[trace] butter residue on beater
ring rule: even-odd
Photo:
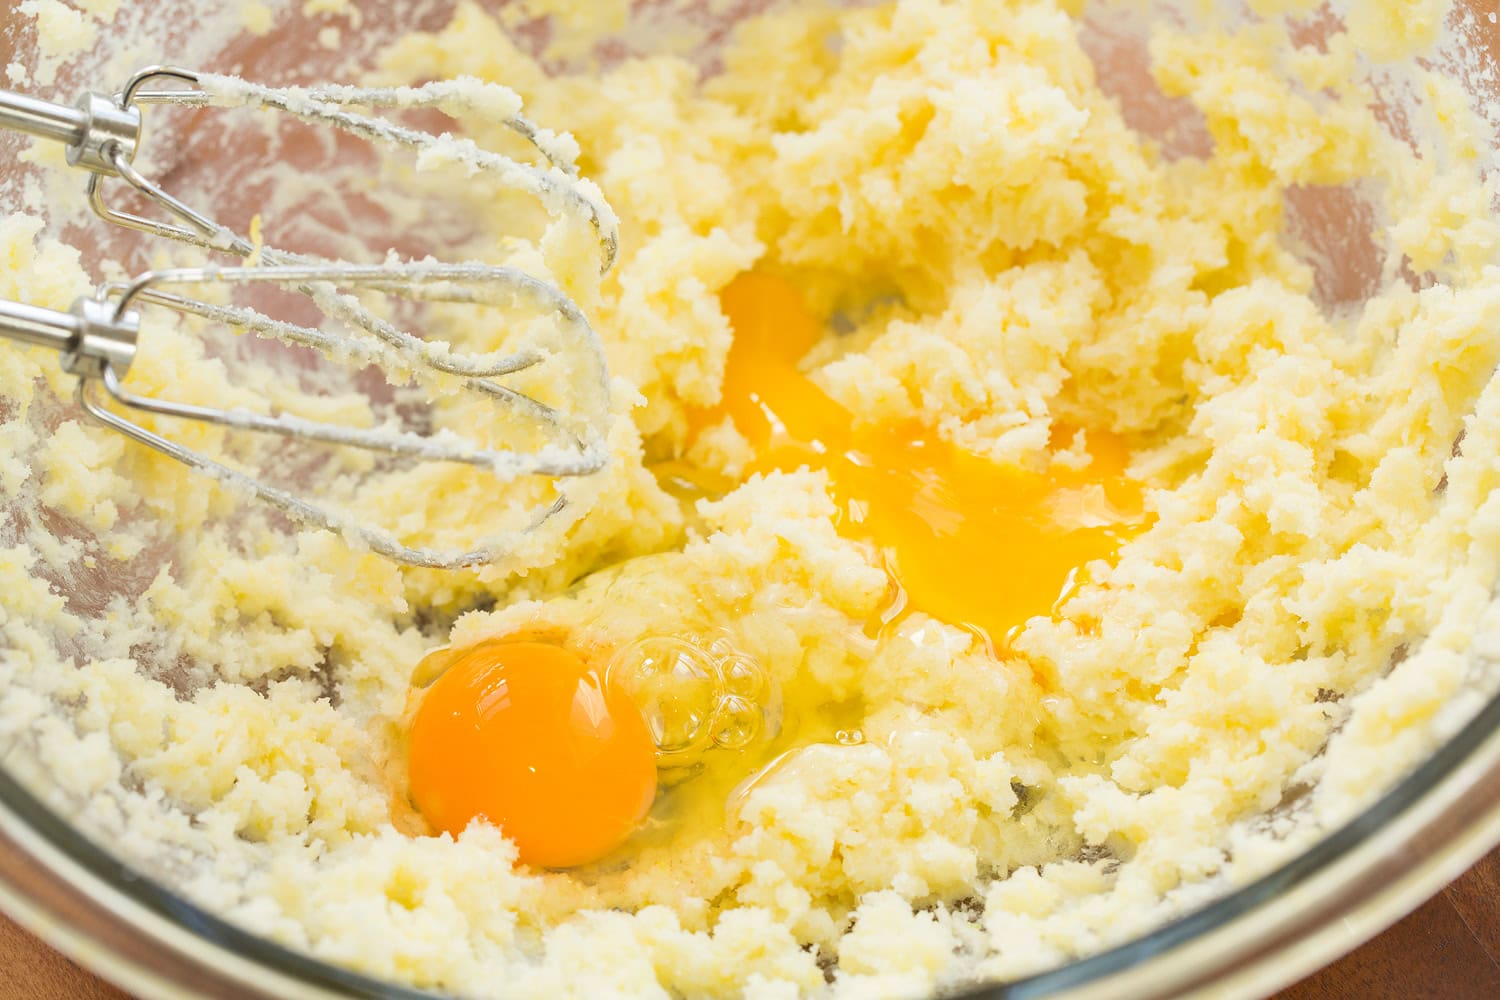
[[[1277,864],[1361,807],[1426,754],[1493,688],[1500,615],[1490,597],[1500,546],[1492,456],[1500,446],[1500,283],[1477,125],[1453,86],[1427,76],[1430,121],[1410,148],[1371,113],[1355,44],[1293,50],[1274,21],[1231,37],[1159,27],[1151,38],[1157,84],[1202,113],[1213,154],[1171,159],[1132,130],[1097,83],[1069,4],[904,1],[860,12],[803,7],[746,22],[713,80],[672,57],[630,61],[604,73],[549,77],[473,4],[441,31],[402,39],[382,63],[384,83],[469,75],[515,87],[538,120],[568,125],[627,234],[618,266],[587,303],[617,377],[609,470],[584,484],[592,513],[508,567],[464,574],[408,572],[313,533],[283,544],[259,521],[216,527],[225,499],[71,422],[49,443],[24,416],[67,388],[23,352],[0,352],[0,437],[36,463],[0,460],[6,496],[33,496],[102,538],[149,546],[119,558],[135,592],[89,617],[49,593],[44,574],[101,556],[35,529],[0,536],[1,632],[14,653],[0,662],[0,725],[33,748],[15,764],[81,821],[171,874],[192,898],[257,932],[373,975],[464,994],[658,996],[912,995],[972,980],[1023,976],[1122,941]],[[918,615],[874,639],[863,627],[887,596],[878,554],[839,532],[822,473],[774,472],[684,510],[647,468],[684,446],[689,408],[714,404],[731,336],[717,296],[739,273],[774,270],[853,328],[812,358],[812,376],[863,422],[913,420],[997,461],[1036,459],[1055,425],[1102,427],[1129,438],[1157,520],[1050,618],[1032,619],[998,663],[969,633]],[[571,874],[520,869],[502,832],[477,824],[457,839],[410,837],[393,828],[386,772],[413,665],[437,642],[474,643],[545,625],[608,647],[654,632],[723,628],[785,691],[787,723],[829,707],[859,723],[861,744],[817,738],[743,788],[718,816],[643,843],[627,864]],[[1285,242],[1288,190],[1370,183],[1388,267],[1377,293],[1353,313],[1319,302],[1316,270]],[[87,285],[76,256],[15,217],[0,224],[0,293],[55,305]],[[435,472],[375,484],[368,505],[411,520],[483,517],[483,489]],[[232,390],[184,333],[169,362],[145,374],[211,397]],[[696,460],[725,467],[744,449],[728,426]],[[141,525],[148,511],[193,539],[167,549]],[[437,636],[431,619],[493,602]],[[53,633],[88,652],[58,663]],[[619,583],[571,584],[611,565]]]

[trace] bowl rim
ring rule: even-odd
[[[1500,842],[1500,695],[1496,695],[1446,743],[1353,819],[1269,873],[1128,943],[1037,975],[959,994],[967,1000],[1164,1000],[1168,997],[1255,997],[1290,984],[1362,943],[1413,910]],[[116,857],[76,829],[0,766],[0,909],[52,946],[125,990],[155,997],[362,997],[416,1000],[438,996],[347,970],[251,933],[193,904]]]

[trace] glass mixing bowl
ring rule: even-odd
[[[1276,870],[1195,908],[1140,939],[1032,978],[978,990],[972,997],[1140,1000],[1172,996],[1252,997],[1274,991],[1347,952],[1405,915],[1500,842],[1500,697],[1476,691],[1476,710],[1444,715],[1441,747],[1410,774],[1392,774],[1389,788],[1361,814]],[[0,755],[0,907],[52,945],[125,988],[150,996],[418,996],[422,994],[359,976],[248,934],[188,901],[140,848],[100,839],[30,757],[26,741],[10,733]],[[127,5],[90,51],[68,61],[57,76],[32,72],[32,90],[69,96],[86,85],[108,90],[132,64],[169,60],[283,83],[346,78],[398,31],[441,26],[452,8],[442,0],[369,6],[359,23],[337,18],[344,30],[334,46],[307,28],[299,5],[282,5],[275,28],[259,37],[241,31],[240,3],[171,2]],[[1125,104],[1131,124],[1158,137],[1167,148],[1202,141],[1174,119],[1175,110],[1142,82],[1143,48],[1128,16],[1108,11],[1090,15],[1090,48],[1105,86]],[[0,138],[0,208],[43,210],[94,266],[107,259],[142,265],[133,242],[61,207],[81,204],[81,194],[42,184],[33,168],[15,158],[18,142]],[[1345,191],[1310,191],[1289,208],[1298,237],[1326,251],[1319,262],[1319,288],[1331,303],[1356,300],[1374,264],[1343,238],[1362,206]],[[1479,107],[1500,95],[1500,31],[1477,3],[1453,13],[1457,28],[1434,63],[1459,80]],[[243,165],[232,143],[217,141],[218,156],[184,141],[197,157],[162,153],[161,167],[186,190],[209,189],[227,213],[243,208]],[[74,605],[96,609],[150,577],[152,565],[53,579],[54,590]],[[710,71],[724,24],[766,4],[753,1],[734,5],[693,5],[687,16],[699,61]],[[12,7],[0,17],[0,62],[36,67],[37,41],[31,21]],[[610,60],[686,35],[651,30],[613,40],[600,51]],[[647,3],[647,24],[661,27],[663,4]],[[1394,119],[1402,100],[1391,98]]]

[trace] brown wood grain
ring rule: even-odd
[[[1500,996],[1500,850],[1495,851],[1415,913],[1378,938],[1278,996],[1280,1000],[1390,1000],[1421,997],[1438,1000],[1491,1000]]]
[[[124,994],[108,984],[84,971],[0,915],[0,983],[0,1000],[128,1000]]]
[[[1500,853],[1498,849],[1423,907],[1378,938],[1280,995],[1275,1000],[1406,1000],[1419,997],[1429,1000],[1492,1000],[1500,996]],[[126,995],[69,962],[0,915],[0,1000],[130,1000]]]

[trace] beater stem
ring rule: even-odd
[[[109,368],[121,373],[128,370],[134,357],[139,324],[139,315],[98,299],[80,298],[68,313],[0,300],[0,337],[54,349],[62,354],[62,367],[66,371],[84,378],[98,378]]]
[[[23,132],[36,137],[57,141],[69,146],[81,144],[87,129],[88,116],[81,110],[51,103],[13,92],[0,90],[0,127]]]
[[[77,340],[81,325],[79,319],[70,313],[47,309],[14,302],[0,301],[0,336],[62,352],[70,350]]]
[[[121,105],[109,96],[92,92],[85,93],[72,108],[43,101],[8,91],[0,91],[0,126],[65,144],[67,162],[96,174],[116,174],[116,161],[128,163],[134,157],[141,133],[141,117],[138,109]]]

